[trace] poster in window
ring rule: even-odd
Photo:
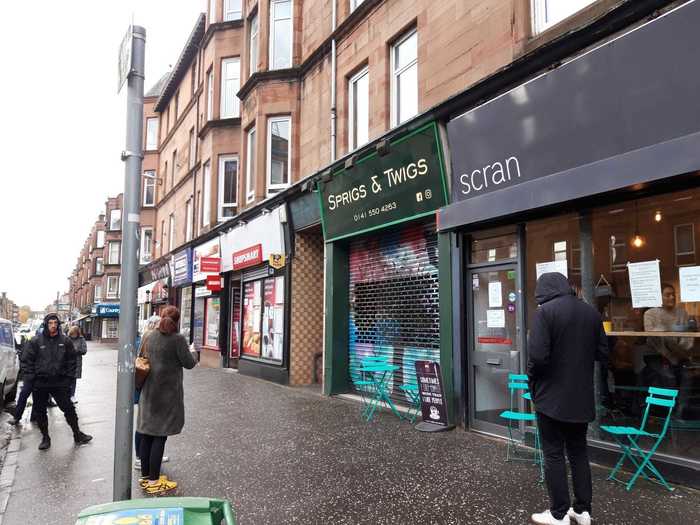
[[[244,298],[243,313],[243,322],[241,353],[248,356],[260,357],[260,340],[259,323],[255,322],[257,316],[259,322],[259,306],[256,306],[255,293],[256,289],[259,289],[258,282],[248,282],[244,284],[243,294]]]
[[[193,339],[196,349],[200,350],[203,344],[204,338],[204,308],[205,306],[203,297],[195,299],[194,310]]]
[[[239,339],[241,319],[241,286],[237,283],[232,286],[231,293],[231,322],[230,357],[235,358],[239,357],[240,347],[240,339]]]
[[[220,299],[217,297],[213,297],[206,300],[206,323],[205,346],[211,348],[218,348],[218,338],[220,315]]]
[[[262,332],[263,350],[262,355],[267,359],[278,361],[282,361],[283,357],[284,317],[284,311],[283,302],[284,294],[279,292],[284,290],[284,277],[264,279],[264,306]]]
[[[189,342],[190,338],[192,304],[191,287],[183,287],[181,293],[181,297],[180,308],[181,312],[180,321],[180,332]]]

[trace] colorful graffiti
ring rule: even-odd
[[[360,370],[362,359],[373,356],[384,356],[391,363],[400,367],[389,384],[392,397],[403,404],[407,401],[404,393],[397,388],[403,384],[415,384],[415,360],[439,360],[439,313],[437,236],[434,223],[412,225],[353,240],[350,247],[350,295],[349,350],[350,377],[353,384],[364,379]]]

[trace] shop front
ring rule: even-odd
[[[194,294],[192,284],[192,259],[193,253],[192,248],[187,248],[174,254],[171,261],[172,284],[175,303],[180,311],[180,332],[191,344],[192,340],[193,294]]]
[[[565,274],[578,296],[600,310],[610,349],[610,363],[596,365],[597,420],[589,428],[591,442],[600,450],[614,450],[612,438],[599,428],[605,424],[639,427],[649,386],[679,390],[668,433],[657,452],[661,461],[683,467],[674,472],[685,480],[684,468],[696,471],[700,465],[700,333],[697,329],[700,311],[700,257],[695,246],[700,207],[700,106],[697,102],[700,75],[695,67],[696,29],[700,21],[700,3],[689,3],[590,51],[452,120],[447,126],[452,166],[452,204],[439,211],[439,229],[461,248],[453,256],[453,279],[455,320],[455,361],[464,364],[456,375],[463,408],[459,416],[471,429],[506,436],[507,430],[498,414],[511,406],[507,388],[508,373],[526,371],[528,330],[536,308],[534,289],[539,274],[554,271]],[[660,427],[663,420],[652,413],[650,425]]]
[[[158,315],[161,309],[169,303],[170,281],[170,263],[169,258],[162,258],[141,269],[139,273],[139,286],[137,292],[137,299],[139,315],[139,321],[138,326],[140,333],[143,333],[147,319],[153,315]]]
[[[381,144],[359,159],[351,161],[319,182],[319,192],[323,230],[326,246],[326,341],[324,365],[324,391],[328,394],[355,392],[363,376],[360,368],[367,357],[381,357],[398,367],[387,384],[394,403],[406,405],[408,399],[400,387],[416,383],[415,361],[426,360],[441,364],[446,390],[451,391],[451,347],[442,336],[450,324],[445,324],[440,282],[442,275],[440,258],[449,263],[449,246],[442,245],[436,230],[435,211],[448,203],[442,149],[438,126],[433,122],[415,131]]]
[[[92,314],[94,330],[98,330],[98,337],[101,342],[117,342],[119,335],[119,321],[120,303],[98,303],[93,305]]]
[[[239,372],[285,384],[289,381],[288,305],[290,265],[287,260],[285,237],[286,207],[279,206],[238,225],[221,237],[222,253],[222,271],[226,276],[226,288],[228,295],[228,354],[230,366],[238,366]]]
[[[222,366],[220,335],[220,321],[221,303],[220,292],[211,292],[206,283],[207,276],[212,274],[208,271],[207,264],[213,261],[220,260],[221,255],[219,237],[215,237],[193,248],[192,263],[192,281],[194,289],[194,299],[192,321],[192,340],[200,357],[200,365],[217,368]]]

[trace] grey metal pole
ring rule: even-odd
[[[118,365],[117,374],[117,392],[115,426],[113,497],[115,501],[131,499],[131,481],[133,426],[134,370],[136,329],[139,232],[140,221],[139,212],[139,194],[143,152],[142,151],[145,43],[146,32],[143,27],[133,26],[132,66],[128,77],[127,107],[126,151],[121,154],[125,164],[125,182],[122,218],[122,251]]]

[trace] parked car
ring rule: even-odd
[[[17,352],[17,345],[13,333],[13,329],[11,321],[0,318],[0,386],[0,406],[7,402],[14,401],[16,396],[19,370],[19,362]]]

